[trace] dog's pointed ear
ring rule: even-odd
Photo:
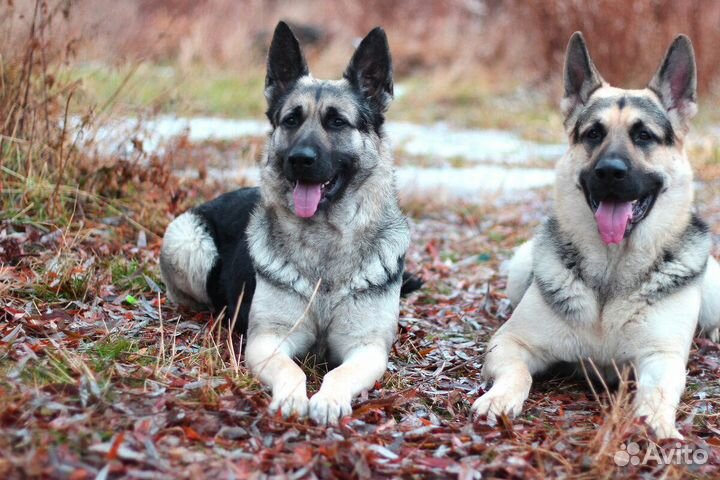
[[[576,32],[571,36],[566,53],[564,71],[564,96],[561,104],[561,108],[566,118],[570,117],[578,106],[586,103],[592,93],[605,83],[597,70],[591,58],[583,36],[581,32]]]
[[[309,69],[297,39],[288,25],[280,20],[274,32],[269,51],[267,62],[267,70],[265,84],[265,97],[271,105],[274,99],[286,92],[300,77],[309,75]]]
[[[387,36],[382,28],[376,27],[361,41],[344,73],[344,77],[368,99],[379,112],[385,112],[393,97],[392,61]]]
[[[667,111],[672,114],[675,109],[678,118],[683,126],[687,127],[687,123],[697,112],[696,96],[697,92],[697,78],[695,57],[693,47],[689,38],[684,35],[678,35],[670,46],[660,67],[648,85],[660,98]]]

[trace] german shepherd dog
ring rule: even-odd
[[[398,205],[391,151],[383,131],[384,115],[393,95],[392,65],[386,34],[377,27],[360,42],[341,80],[327,81],[312,78],[296,37],[283,21],[276,27],[269,51],[265,91],[272,130],[268,140],[259,189],[241,189],[223,195],[178,217],[166,230],[161,255],[161,269],[171,300],[192,306],[211,305],[217,309],[227,306],[228,313],[248,322],[245,361],[253,373],[272,389],[271,411],[310,417],[319,424],[336,424],[341,417],[351,413],[351,398],[374,385],[386,369],[389,351],[396,334],[401,290],[408,292],[420,286],[416,277],[403,282],[405,254],[410,240],[409,226]],[[319,391],[308,401],[305,373],[293,360],[312,352],[337,367],[328,372]]]
[[[516,308],[512,316],[491,339],[482,373],[483,378],[493,382],[491,389],[475,402],[472,409],[476,416],[518,415],[529,393],[533,375],[545,371],[553,364],[590,359],[602,370],[632,365],[636,381],[635,414],[645,419],[659,437],[681,437],[675,426],[676,409],[685,385],[687,359],[696,326],[717,341],[720,318],[720,266],[710,255],[711,241],[707,226],[693,213],[693,175],[684,147],[690,120],[696,112],[696,69],[692,44],[686,36],[676,37],[656,74],[644,90],[629,90],[612,87],[602,79],[591,59],[582,35],[578,32],[571,37],[566,54],[562,108],[570,148],[557,165],[554,213],[531,241],[520,248],[511,262],[507,293]]]

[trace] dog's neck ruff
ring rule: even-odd
[[[365,224],[362,232],[335,232],[327,225],[312,225],[299,230],[292,228],[283,228],[283,222],[273,209],[259,205],[248,228],[249,251],[257,277],[278,288],[293,292],[309,301],[317,289],[317,294],[369,295],[386,293],[388,287],[401,284],[405,257],[410,239],[409,225],[397,207],[388,206],[378,220],[370,228]]]
[[[553,268],[533,268],[533,279],[547,304],[560,316],[568,321],[587,318],[586,306],[591,302],[601,307],[610,300],[620,296],[631,297],[649,306],[696,282],[705,271],[711,250],[711,239],[707,225],[697,216],[693,215],[690,222],[680,236],[673,242],[665,247],[648,269],[633,277],[637,280],[630,285],[624,285],[616,279],[620,272],[616,270],[607,278],[592,276],[586,267],[587,260],[568,235],[563,232],[557,219],[552,217],[541,227],[533,256],[536,265],[540,258],[544,262],[552,262]]]

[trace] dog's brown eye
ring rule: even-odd
[[[299,123],[298,119],[296,115],[290,115],[284,119],[282,123],[285,127],[292,128],[296,127]]]
[[[339,117],[336,117],[331,120],[331,123],[332,127],[337,128],[341,128],[348,124],[345,120]]]
[[[586,138],[590,140],[598,140],[602,137],[602,133],[600,129],[598,128],[591,128],[586,134]]]
[[[636,136],[636,141],[647,142],[651,140],[652,140],[652,135],[647,131],[643,130],[643,131],[638,132]]]

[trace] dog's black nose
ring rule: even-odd
[[[314,164],[317,159],[318,155],[315,149],[307,146],[293,148],[288,157],[289,163],[294,170],[310,168]]]
[[[596,178],[604,182],[611,183],[624,180],[627,176],[629,172],[629,167],[626,161],[617,157],[607,157],[601,159],[594,168],[594,173]]]

